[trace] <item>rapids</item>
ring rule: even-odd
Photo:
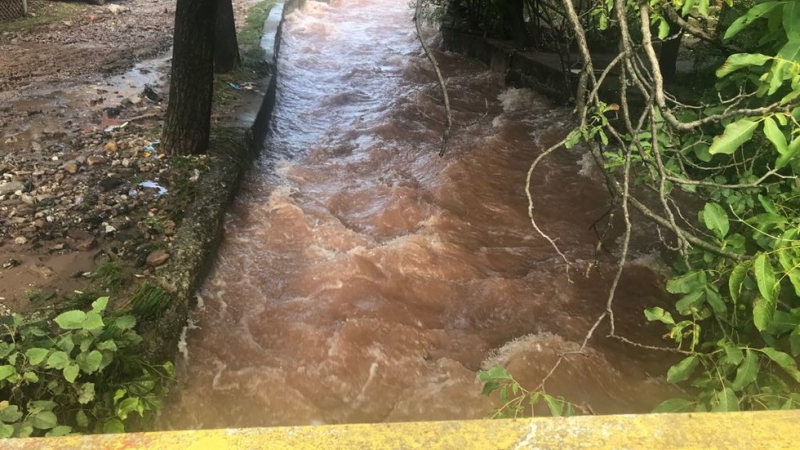
[[[199,303],[181,346],[183,391],[165,408],[161,428],[198,428],[477,418],[485,417],[499,404],[482,395],[476,371],[502,363],[521,381],[531,387],[550,369],[558,353],[576,348],[604,306],[616,259],[604,252],[594,268],[596,235],[591,225],[606,212],[608,198],[599,175],[579,149],[557,152],[539,171],[532,188],[539,222],[576,266],[568,275],[561,257],[530,225],[523,186],[531,159],[570,130],[569,113],[533,91],[504,87],[502,76],[463,56],[437,52],[448,84],[456,126],[445,157],[437,157],[443,117],[438,84],[416,38],[408,2],[393,0],[333,0],[330,5],[311,1],[286,17],[279,64],[278,100],[264,154],[248,178],[226,222],[226,234],[215,268],[199,294]],[[596,413],[647,411],[670,393],[660,378],[669,364],[663,356],[609,341],[600,327],[585,356],[570,357],[548,382],[548,391],[591,406]],[[627,267],[615,306],[619,330],[633,339],[653,343],[664,330],[643,320],[642,308],[663,302],[660,274],[648,268],[650,245],[643,238],[635,245],[643,263]]]

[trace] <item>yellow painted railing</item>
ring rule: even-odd
[[[60,437],[56,438],[14,439],[0,441],[0,448],[5,450],[42,449],[198,450],[257,449],[451,449],[455,450],[488,449],[683,449],[800,449],[800,411],[777,411],[773,412],[595,416],[501,420],[421,422],[237,429],[201,430]]]

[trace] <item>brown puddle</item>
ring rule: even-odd
[[[342,0],[329,5],[312,2],[288,16],[281,51],[278,103],[267,154],[250,176],[230,216],[217,265],[201,293],[183,348],[185,390],[163,413],[161,428],[234,427],[329,423],[482,418],[496,406],[481,394],[476,371],[494,364],[507,364],[513,375],[531,387],[550,369],[556,354],[576,347],[603,308],[616,261],[606,253],[588,278],[582,275],[594,258],[596,236],[590,225],[606,211],[605,188],[577,150],[561,152],[545,163],[534,183],[536,210],[544,230],[558,238],[559,246],[576,265],[568,280],[562,260],[532,228],[526,213],[525,173],[533,157],[568,131],[569,110],[555,107],[533,91],[503,88],[502,77],[459,55],[440,54],[458,124],[444,159],[437,156],[442,114],[433,73],[416,40],[407,4],[393,0]],[[607,340],[601,326],[586,356],[573,357],[555,373],[547,389],[601,413],[647,411],[671,393],[658,378],[669,364],[663,354],[646,353]],[[630,338],[657,344],[662,328],[645,323],[641,309],[661,302],[660,277],[643,265],[631,264],[625,273],[615,307],[619,329]],[[641,262],[650,250],[647,235],[636,241]]]

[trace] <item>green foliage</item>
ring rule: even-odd
[[[74,433],[122,432],[129,428],[135,428],[161,407],[160,399],[167,391],[166,383],[174,376],[171,363],[156,367],[149,366],[138,356],[138,345],[142,340],[133,329],[135,319],[128,315],[114,317],[106,313],[108,297],[101,297],[96,300],[88,311],[74,310],[63,312],[54,318],[52,327],[25,325],[21,317],[14,315],[14,324],[9,329],[8,338],[0,343],[0,395],[7,400],[0,401],[0,437],[57,436]]]
[[[574,404],[567,401],[562,397],[558,397],[547,394],[543,389],[532,391],[527,390],[518,383],[504,367],[496,366],[479,372],[479,380],[484,383],[482,394],[488,396],[496,392],[503,405],[492,414],[491,418],[515,418],[527,415],[534,416],[536,405],[545,405],[550,416],[557,417],[568,417],[574,415],[577,409],[582,409]]]
[[[122,272],[122,270],[118,263],[114,262],[108,262],[97,265],[93,272],[95,277],[103,288],[109,292],[116,293],[125,285],[126,281]]]
[[[150,319],[158,317],[170,306],[173,297],[165,290],[159,286],[149,282],[145,282],[138,287],[133,296],[131,303],[131,310],[136,317]]]
[[[716,70],[717,82],[699,104],[691,105],[698,99],[672,97],[663,104],[651,100],[635,131],[629,126],[621,130],[608,118],[610,100],[590,99],[585,121],[567,137],[567,148],[585,142],[599,146],[606,171],[614,179],[624,178],[623,167],[630,171],[630,182],[645,186],[663,200],[659,211],[664,218],[676,214],[680,219],[675,225],[707,245],[693,245],[688,240],[665,290],[675,295],[674,308],[651,308],[645,311],[646,320],[663,323],[677,350],[685,356],[667,371],[668,382],[689,384],[694,397],[668,400],[657,407],[655,411],[721,411],[800,408],[798,358],[800,352],[800,136],[800,1],[757,1],[728,24],[723,40],[741,47]],[[646,16],[663,39],[669,30],[664,3],[652,0],[645,16],[639,13],[640,2],[625,1],[631,22]],[[710,15],[709,0],[677,0],[670,2],[680,15]],[[694,215],[671,194],[678,189],[693,197],[700,206]],[[615,17],[606,6],[598,12],[610,24]],[[617,137],[609,149],[608,134]],[[738,39],[746,32],[749,39]]]

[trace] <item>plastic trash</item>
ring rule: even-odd
[[[165,194],[169,191],[166,188],[151,180],[145,180],[147,181],[140,182],[137,186],[144,188],[158,189],[158,193],[156,193],[160,196]]]
[[[243,89],[242,86],[236,83],[232,82],[230,82],[229,85],[232,89],[237,90],[241,90]]]

